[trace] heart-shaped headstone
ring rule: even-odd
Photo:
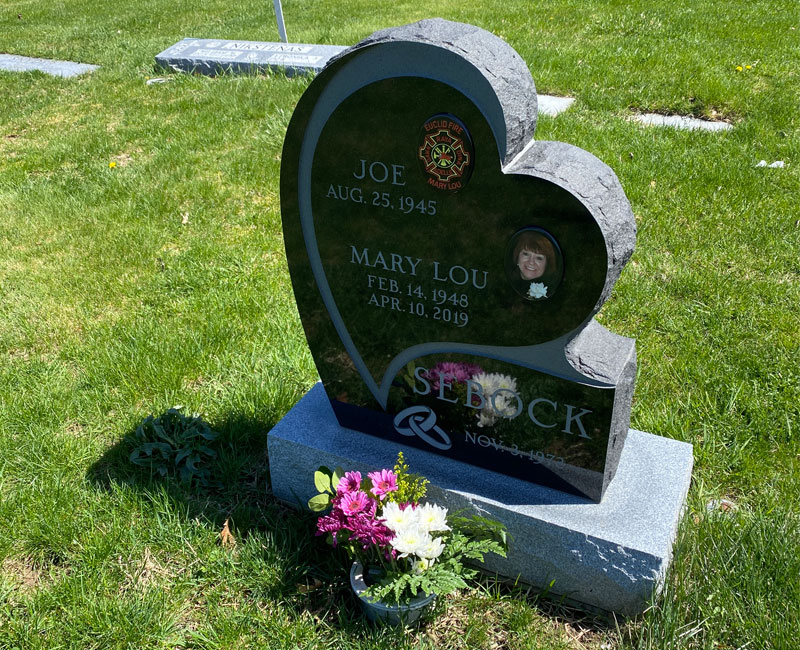
[[[599,500],[615,470],[628,425],[635,364],[634,342],[612,334],[593,321],[633,249],[635,226],[629,205],[614,173],[593,155],[565,143],[531,141],[536,115],[536,93],[525,63],[505,42],[478,28],[437,19],[376,33],[333,61],[309,86],[292,117],[283,151],[281,196],[285,243],[298,307],[319,373],[341,424]]]

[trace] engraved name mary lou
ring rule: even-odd
[[[485,290],[488,280],[488,271],[460,265],[447,265],[435,260],[428,260],[392,252],[376,251],[350,244],[350,262],[376,271],[365,275],[366,301],[370,306],[408,314],[421,318],[429,318],[462,327],[468,326],[470,301],[465,289]]]

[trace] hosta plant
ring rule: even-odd
[[[157,418],[150,414],[128,438],[128,443],[132,449],[129,458],[134,464],[149,468],[152,475],[164,478],[176,474],[183,483],[190,484],[195,481],[205,487],[211,483],[210,461],[216,457],[217,453],[211,446],[219,435],[198,415],[185,415],[180,411],[180,407],[173,407]]]

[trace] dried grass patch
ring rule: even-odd
[[[120,589],[123,593],[132,590],[140,590],[150,586],[165,583],[171,583],[178,577],[185,572],[197,561],[188,563],[179,558],[160,558],[151,551],[149,547],[145,547],[141,557],[125,559],[121,556],[117,557],[117,565],[124,576]]]
[[[11,578],[12,583],[16,585],[18,590],[25,594],[31,593],[35,591],[43,584],[46,579],[43,569],[31,563],[30,561],[17,558],[8,557],[3,560],[2,566],[2,570],[5,575]]]
[[[496,650],[536,647],[561,648],[565,650],[614,650],[619,644],[616,632],[603,615],[594,615],[560,602],[527,597],[523,594],[500,598],[467,596],[449,598],[446,611],[419,632],[436,647],[473,649],[477,647]]]

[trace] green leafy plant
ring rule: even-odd
[[[183,483],[190,484],[195,481],[203,486],[209,486],[211,482],[211,472],[209,468],[209,461],[217,456],[217,452],[210,446],[217,438],[219,434],[211,429],[207,423],[197,414],[189,416],[181,413],[180,407],[174,407],[157,417],[150,415],[139,425],[134,433],[128,438],[128,442],[133,448],[129,457],[130,461],[137,465],[149,468],[152,474],[162,477],[177,475]]]
[[[447,519],[452,531],[443,535],[443,550],[441,555],[422,569],[415,567],[410,571],[400,563],[392,564],[386,568],[383,576],[367,590],[367,594],[375,600],[391,603],[402,601],[410,596],[415,596],[421,591],[427,594],[447,595],[467,586],[466,580],[474,578],[477,574],[477,570],[464,564],[469,560],[483,563],[485,554],[493,553],[506,557],[505,528],[501,539],[495,538],[491,533],[491,529],[495,526],[503,527],[497,522],[491,522],[491,527],[484,527],[487,520],[475,516],[474,521],[465,518]],[[469,521],[468,530],[473,532],[482,529],[481,537],[473,537],[471,533],[458,527],[457,521]]]

